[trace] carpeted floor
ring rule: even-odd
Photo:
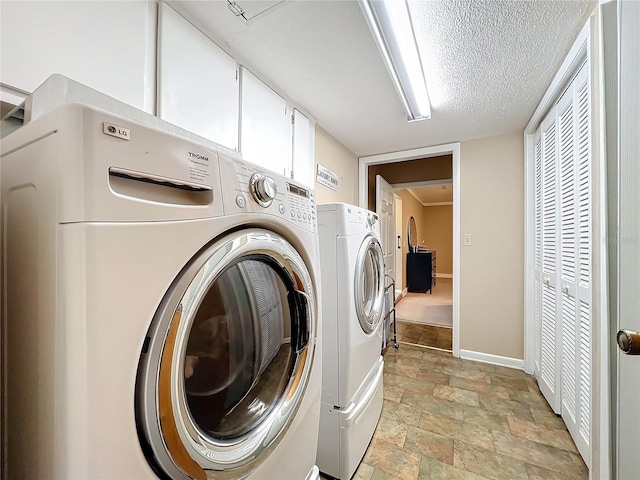
[[[409,293],[399,301],[396,306],[396,316],[399,321],[447,327],[452,327],[452,279],[438,279],[433,289],[433,293]]]

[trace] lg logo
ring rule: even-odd
[[[130,139],[130,129],[125,128],[105,122],[103,124],[103,132],[108,135],[116,137],[121,139],[128,140]]]

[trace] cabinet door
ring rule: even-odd
[[[274,171],[281,174],[289,175],[292,167],[292,131],[291,110],[286,101],[245,68],[241,67],[241,96],[242,94],[240,149],[244,159]]]
[[[156,2],[126,1],[111,2],[105,1],[64,2],[58,1],[0,1],[0,56],[1,60],[0,83],[31,93],[52,74],[58,73],[105,93],[119,100],[150,113],[154,113],[155,107],[156,23]]]
[[[312,188],[314,185],[313,177],[314,169],[314,156],[315,136],[314,125],[306,116],[296,109],[294,109],[293,114],[293,178],[302,183]]]
[[[232,149],[238,149],[239,85],[236,61],[167,4],[160,3],[158,87],[158,115],[167,121],[196,134]]]
[[[414,292],[425,293],[431,289],[432,275],[432,258],[431,253],[413,253],[409,252],[407,255],[407,287],[409,292]]]

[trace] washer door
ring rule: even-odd
[[[229,235],[200,252],[181,273],[165,296],[152,324],[142,353],[137,382],[137,414],[139,435],[147,457],[158,474],[172,478],[238,478],[252,471],[264,460],[291,423],[304,394],[313,359],[316,327],[315,300],[311,278],[300,254],[283,238],[268,230],[252,229]]]
[[[355,273],[355,296],[356,312],[362,329],[367,333],[373,332],[381,321],[384,301],[384,265],[382,249],[378,240],[372,235],[368,235],[362,243],[356,260]]]

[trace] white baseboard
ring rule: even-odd
[[[435,274],[436,278],[448,278],[452,279],[453,277],[453,275],[451,274],[441,273],[437,273]]]
[[[523,370],[524,366],[524,360],[509,357],[505,357],[496,355],[473,351],[460,349],[460,358],[470,360],[516,369]]]
[[[408,289],[406,288],[402,290],[398,289],[396,289],[394,293],[395,293],[395,297],[396,301],[397,302],[407,295],[408,291]]]

